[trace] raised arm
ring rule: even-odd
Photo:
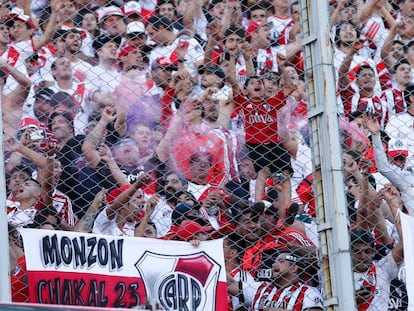
[[[381,50],[381,57],[390,72],[393,72],[393,67],[397,60],[391,55],[392,44],[396,35],[401,33],[404,30],[405,26],[404,20],[400,22],[396,23],[391,28],[389,33],[384,42],[383,46]]]
[[[137,237],[143,237],[145,232],[146,227],[155,208],[155,207],[158,203],[160,198],[158,194],[155,194],[146,202],[146,206],[145,213],[138,226],[136,227],[134,236]]]
[[[100,120],[86,137],[82,145],[82,152],[91,167],[95,169],[101,160],[101,157],[98,148],[102,143],[107,134],[107,125],[116,119],[116,113],[114,109],[109,107],[105,107],[103,111]]]
[[[348,75],[353,58],[356,53],[362,48],[363,44],[361,41],[358,41],[353,43],[352,47],[348,53],[346,55],[340,67],[339,68],[339,78],[338,85],[341,91],[342,90],[348,88],[348,87],[350,83]]]
[[[48,143],[47,147],[46,156],[46,166],[39,170],[39,175],[38,180],[41,185],[41,189],[40,200],[44,206],[50,206],[53,201],[53,194],[54,190],[53,181],[54,167],[54,163],[56,156],[57,145],[54,143]]]
[[[166,162],[169,160],[171,147],[177,136],[186,124],[188,122],[190,122],[195,118],[201,113],[200,104],[201,103],[197,101],[190,98],[181,103],[180,107],[175,115],[173,116],[169,126],[165,135],[158,145],[157,144],[156,153],[158,157],[161,162]]]
[[[99,213],[100,213],[102,206],[105,206],[107,204],[106,199],[106,194],[107,190],[103,188],[96,194],[96,195],[94,199],[84,215],[78,222],[75,226],[73,230],[79,232],[83,232],[88,233],[92,231],[93,225],[96,218]]]
[[[51,14],[47,25],[43,34],[39,37],[34,38],[33,41],[34,48],[36,51],[40,49],[44,46],[45,46],[52,40],[53,36],[58,29],[57,14],[60,9],[61,9],[62,5],[59,1],[55,0],[51,0]]]
[[[15,89],[13,89],[7,96],[8,102],[12,107],[10,108],[16,109],[20,107],[21,108],[27,97],[29,93],[31,86],[31,81],[27,77],[14,67],[8,64],[3,60],[0,59],[0,68],[4,71],[9,73],[18,83]]]
[[[146,185],[150,182],[151,178],[149,174],[143,173],[142,173],[134,184],[133,184],[127,189],[122,192],[113,202],[108,208],[107,211],[107,215],[108,219],[114,219],[119,210],[123,207],[123,205],[127,203],[137,190]]]

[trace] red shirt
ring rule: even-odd
[[[284,106],[286,102],[283,91],[280,91],[272,98],[265,101],[253,102],[241,95],[234,97],[234,101],[238,106],[237,110],[241,110],[244,115],[244,121],[246,136],[246,142],[253,144],[262,144],[275,143],[279,142],[277,123],[277,111]]]
[[[29,294],[27,282],[25,256],[23,255],[17,259],[16,267],[15,271],[11,274],[10,279],[11,283],[12,299],[13,302],[29,302]]]

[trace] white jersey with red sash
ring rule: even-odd
[[[283,50],[283,48],[279,47],[268,47],[270,48],[263,49],[259,49],[256,58],[257,67],[256,70],[256,74],[260,76],[269,71],[279,72],[278,71],[277,54]]]
[[[309,286],[299,282],[293,284],[285,288],[278,289],[273,283],[263,282],[258,288],[254,297],[251,309],[253,311],[262,311],[269,308],[279,308],[296,311],[300,311],[312,308],[323,310],[323,299],[321,294],[317,288]]]
[[[75,104],[74,127],[75,131],[75,135],[84,134],[84,131],[88,123],[88,118],[93,113],[92,109],[88,103],[90,99],[88,95],[92,94],[89,87],[87,92],[87,90],[85,81],[80,81],[74,77],[72,80],[73,81],[71,89],[62,89],[56,85],[50,87],[55,93],[60,92],[65,92],[72,96],[72,98]]]
[[[60,28],[63,30],[67,30],[74,29],[80,32],[82,39],[82,41],[81,52],[85,55],[89,57],[94,57],[94,50],[92,46],[93,41],[92,37],[88,31],[82,28],[76,27],[74,27],[70,25],[65,25],[65,24]]]
[[[398,267],[394,260],[391,251],[385,257],[380,260],[373,263],[369,270],[363,273],[354,272],[354,280],[355,290],[357,291],[364,287],[368,289],[371,293],[370,299],[358,306],[358,311],[381,311],[388,310],[388,303],[390,292],[390,284],[392,280],[398,276]]]
[[[1,59],[5,61],[8,65],[12,66],[21,72],[23,75],[28,76],[27,70],[25,65],[24,62],[24,58],[21,57],[21,54],[18,49],[12,46],[9,46],[0,56]],[[12,76],[8,75],[6,83],[3,89],[3,95],[6,95],[16,88],[18,84],[18,83]],[[8,74],[7,71],[6,74]]]
[[[388,118],[392,116],[406,111],[407,107],[404,101],[403,96],[403,92],[401,89],[397,88],[391,88],[393,89],[388,89],[383,92],[382,96],[384,100],[385,100],[387,104]]]
[[[282,33],[292,20],[291,16],[285,17],[272,16],[268,17],[267,22],[272,23],[273,26],[270,30],[271,40],[273,41],[277,41]]]
[[[204,51],[203,49],[196,39],[190,38],[177,38],[173,43],[167,46],[158,46],[152,50],[149,56],[150,64],[151,64],[159,58],[162,57],[166,57],[170,59],[175,64],[178,60],[178,52],[177,47],[182,44],[186,50],[184,66],[191,76],[195,76],[197,70],[197,66],[204,58]]]

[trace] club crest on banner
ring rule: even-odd
[[[207,254],[203,252],[189,255],[172,256],[146,251],[137,262],[135,266],[143,279],[148,299],[158,302],[163,309],[170,310],[215,310],[215,301],[208,301],[208,297],[214,297],[217,287],[221,266]]]

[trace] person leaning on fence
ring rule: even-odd
[[[228,290],[230,294],[235,295],[242,291],[247,305],[250,306],[250,310],[258,311],[263,310],[305,310],[309,311],[324,310],[323,303],[323,298],[319,290],[315,287],[309,286],[299,281],[298,275],[301,268],[300,263],[301,258],[289,251],[283,249],[279,249],[274,252],[271,276],[271,281],[258,282],[252,283],[243,282],[241,290],[239,287],[239,282],[235,281],[231,276],[227,275]]]

